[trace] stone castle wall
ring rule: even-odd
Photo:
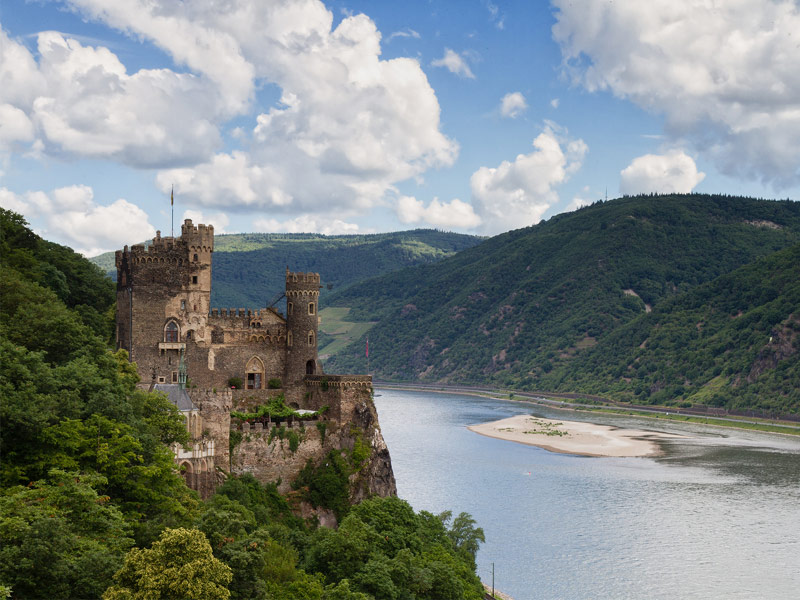
[[[222,471],[251,472],[262,482],[281,480],[284,487],[294,480],[310,458],[317,463],[331,449],[352,449],[355,436],[368,441],[373,451],[369,462],[351,481],[355,501],[372,494],[386,495],[395,493],[391,466],[372,401],[371,377],[324,375],[317,355],[318,339],[320,274],[286,271],[286,316],[271,308],[254,310],[242,308],[220,309],[210,307],[213,228],[184,220],[179,238],[155,236],[150,246],[136,245],[117,252],[117,347],[128,349],[145,387],[153,383],[179,383],[182,365],[188,378],[186,390],[201,415],[202,431],[193,431],[193,448],[173,450],[189,484],[205,496],[211,493]],[[269,432],[252,430],[230,455],[231,409],[249,412],[281,392],[287,404],[296,408],[316,410],[329,406],[323,417],[331,434],[323,443],[316,426],[305,427],[299,448],[287,454],[286,441],[269,441]],[[230,390],[230,379],[241,378],[244,389]],[[270,378],[281,380],[281,390],[267,389]]]

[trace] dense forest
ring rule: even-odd
[[[232,234],[215,236],[215,246],[212,275],[212,306],[220,308],[240,307],[251,308],[263,307],[283,292],[285,284],[285,270],[288,266],[292,271],[317,272],[321,274],[324,287],[322,295],[323,299],[327,293],[366,279],[410,266],[435,262],[479,243],[483,238],[463,234],[421,229],[410,231],[380,234],[327,236],[318,234]],[[107,253],[90,259],[115,279],[116,275],[113,253]]]
[[[109,350],[114,296],[112,282],[96,267],[68,248],[50,243],[33,234],[19,215],[0,209],[0,524],[0,597],[54,599],[294,599],[347,600],[437,598],[457,600],[482,597],[482,587],[475,573],[475,556],[484,533],[468,515],[415,513],[407,503],[397,498],[370,499],[357,506],[340,505],[340,526],[334,531],[297,518],[274,484],[262,485],[251,477],[228,478],[208,501],[202,503],[176,470],[168,443],[189,441],[182,419],[164,395],[137,390],[138,377],[125,352]],[[309,465],[296,492],[310,494],[322,505],[345,486],[347,471],[336,467],[343,458],[329,455],[326,465]]]
[[[349,320],[378,323],[369,332],[371,369],[377,376],[391,380],[493,384],[528,390],[589,392],[641,403],[704,403],[731,408],[746,406],[800,413],[800,382],[798,337],[800,264],[796,246],[800,241],[800,203],[693,194],[685,195],[631,197],[597,203],[533,226],[500,235],[435,264],[418,266],[356,284],[329,296],[327,306],[350,307]],[[364,336],[328,360],[332,370],[357,372],[365,370]]]

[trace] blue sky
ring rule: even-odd
[[[800,189],[800,10],[793,0],[681,0],[425,1],[389,2],[300,0],[209,2],[70,0],[64,2],[4,0],[0,11],[0,206],[22,213],[39,234],[91,256],[170,231],[169,191],[174,187],[176,224],[187,216],[227,233],[250,231],[360,233],[429,227],[489,235],[531,224],[609,195],[692,191],[797,199]]]

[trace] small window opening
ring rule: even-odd
[[[185,300],[181,300],[181,310],[186,310],[186,302]]]
[[[287,334],[287,346],[291,347],[293,343],[293,335],[291,331],[290,330]]]
[[[172,374],[172,383],[177,383],[178,381],[178,373],[177,371],[173,371]]]
[[[158,379],[158,383],[162,383],[161,384],[165,383],[165,377],[163,376],[159,376]]]
[[[198,276],[194,275],[196,276],[192,276],[192,282],[193,284],[197,284],[198,282]]]
[[[309,331],[308,334],[308,345],[311,346],[314,344],[314,335],[313,331]]]
[[[291,316],[293,313],[293,304],[292,302],[288,302],[287,305],[287,316]]]
[[[315,303],[311,302],[308,306],[308,314],[310,315],[314,315],[316,310]]]
[[[262,375],[261,373],[248,373],[247,385],[247,389],[261,389]]]
[[[196,252],[193,256],[193,259],[196,263],[198,260],[198,255]]]
[[[187,340],[191,340],[192,338],[192,331],[190,330],[189,329],[186,333],[186,338]]]

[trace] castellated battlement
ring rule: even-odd
[[[321,281],[319,273],[310,272],[306,273],[302,272],[291,272],[287,267],[286,274],[286,288],[287,292],[295,290],[304,290],[308,291],[313,290],[318,291],[321,286]]]
[[[242,343],[249,342],[284,343],[287,335],[286,324],[282,316],[273,309],[265,309],[255,310],[240,308],[220,309],[214,308],[208,313],[207,324],[214,329],[218,328],[226,332],[221,340],[217,337],[217,341]]]
[[[226,308],[225,308],[212,308],[208,315],[213,318],[245,318],[259,320],[275,319],[276,316],[280,317],[279,313],[275,310],[271,308],[263,309]]]
[[[214,240],[214,229],[213,225],[198,224],[197,226],[193,225],[191,218],[185,220],[181,227],[181,239],[192,251],[196,251],[200,249],[204,251],[212,252]]]
[[[119,269],[126,258],[129,265],[133,265],[153,263],[163,263],[181,266],[200,260],[200,256],[213,252],[213,226],[199,225],[195,227],[191,225],[191,220],[187,219],[182,227],[183,235],[179,238],[161,236],[161,231],[157,231],[149,245],[141,244],[134,244],[130,248],[126,245],[123,250],[115,251],[115,266]],[[202,256],[204,261],[209,260],[206,256]]]
[[[305,380],[306,385],[311,386],[315,386],[323,388],[333,387],[337,388],[356,387],[372,388],[372,375],[306,375]]]

